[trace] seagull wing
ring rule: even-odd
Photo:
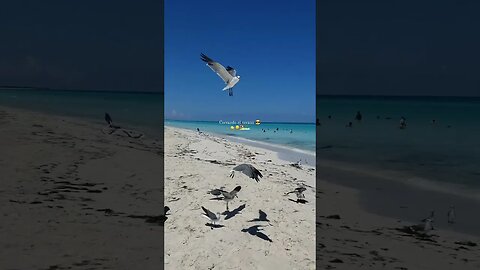
[[[236,76],[236,70],[233,68],[229,66],[228,65],[226,69],[229,74],[234,77]]]
[[[216,219],[216,215],[214,213],[207,209],[202,206],[203,211],[205,212],[205,216],[206,216],[211,219]]]
[[[207,67],[208,66],[227,84],[233,77],[229,71],[228,72],[226,68],[219,63],[210,58],[202,53],[201,56],[201,60],[207,63]]]

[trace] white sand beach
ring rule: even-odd
[[[161,208],[163,191],[161,157],[161,143],[147,137],[137,139],[121,136],[103,134],[101,130],[105,125],[102,118],[96,124],[82,119],[55,116],[17,109],[0,107],[0,202],[0,269],[140,269],[158,269],[163,262],[161,255],[163,227],[155,219],[163,212]]]
[[[165,269],[315,269],[315,168],[303,164],[298,168],[291,166],[292,162],[279,159],[276,153],[269,150],[233,142],[208,134],[170,127],[165,128],[165,204],[171,208],[171,214],[165,224]],[[210,200],[215,197],[207,193],[210,189],[225,188],[228,192],[238,185],[242,187],[237,197],[229,203],[230,213],[223,214],[220,223],[224,227],[212,228],[206,225],[210,221],[202,216],[202,205],[213,212],[222,212],[226,210],[224,201]],[[264,177],[258,182],[237,171],[234,178],[228,178],[232,167],[247,162],[260,170]],[[294,190],[299,185],[304,185],[308,188],[304,193],[307,204],[296,203],[296,195],[283,196],[287,192]],[[268,221],[251,221],[259,217],[259,210],[266,212]]]

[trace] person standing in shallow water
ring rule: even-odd
[[[399,128],[401,129],[405,129],[406,127],[406,119],[402,116],[400,120],[400,123]]]
[[[360,121],[362,120],[362,115],[359,110],[358,112],[357,110],[357,113],[355,117],[355,120]]]

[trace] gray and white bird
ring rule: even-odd
[[[430,216],[421,220],[422,222],[426,222],[427,220],[431,220],[433,223],[435,211],[433,209],[430,213]]]
[[[451,224],[455,223],[455,207],[453,206],[451,206],[447,214],[447,220],[449,224]]]
[[[293,191],[288,192],[284,195],[292,194],[290,193],[295,193],[298,199],[304,199],[305,197],[306,196],[302,193],[307,190],[306,189],[305,187],[298,187]]]
[[[222,89],[223,91],[228,90],[229,92],[229,96],[233,96],[233,87],[239,82],[240,78],[240,76],[236,75],[236,70],[228,65],[226,69],[224,66],[210,58],[204,54],[202,52],[201,56],[201,60],[205,62],[207,66],[211,68],[225,83],[227,85]]]
[[[205,213],[202,215],[208,218],[212,223],[214,226],[215,224],[215,223],[220,221],[221,216],[219,212],[217,212],[217,214],[214,213],[202,206],[201,208],[202,208]]]
[[[424,232],[423,233],[429,232],[429,231],[434,229],[433,224],[433,220],[429,218],[425,218],[427,219],[424,219],[423,223],[415,225],[409,226],[410,231],[414,233]]]
[[[223,190],[221,189],[214,189],[212,190],[207,192],[207,194],[210,194],[214,196],[218,197],[223,194],[222,193]]]
[[[238,186],[230,192],[225,191],[221,190],[221,194],[223,195],[223,199],[226,203],[226,207],[227,211],[229,211],[229,207],[228,206],[229,202],[233,200],[236,196],[238,199],[237,193],[241,190],[241,186]]]
[[[255,182],[259,182],[259,177],[262,178],[263,176],[260,172],[260,171],[256,169],[256,168],[249,164],[242,164],[233,168],[231,171],[230,177],[234,179],[235,171],[243,172],[242,173],[255,180],[257,181]]]

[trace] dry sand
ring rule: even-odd
[[[208,134],[170,127],[165,127],[165,205],[170,206],[172,212],[165,224],[165,269],[283,269],[294,270],[315,269],[315,168],[304,165],[299,168],[292,167],[290,162],[279,159],[276,153],[268,150],[232,142]],[[228,192],[239,184],[242,188],[237,197],[229,204],[230,214],[223,215],[220,224],[225,227],[213,229],[206,224],[210,222],[202,216],[201,205],[214,212],[224,212],[226,208],[224,201],[211,200],[214,196],[206,193],[211,189],[224,187]],[[237,171],[233,179],[228,177],[233,166],[243,163],[251,163],[265,175],[258,183]],[[304,204],[294,202],[296,195],[283,196],[285,193],[296,188],[300,183],[306,186],[305,196],[308,203]],[[264,211],[270,221],[250,221],[259,218],[259,210]]]
[[[101,133],[104,123],[97,124],[78,119],[48,115],[8,108],[0,108],[0,217],[0,269],[158,269],[163,262],[161,255],[163,228],[155,217],[161,214],[163,184],[161,179],[162,171],[161,143],[147,138],[135,139]]]

